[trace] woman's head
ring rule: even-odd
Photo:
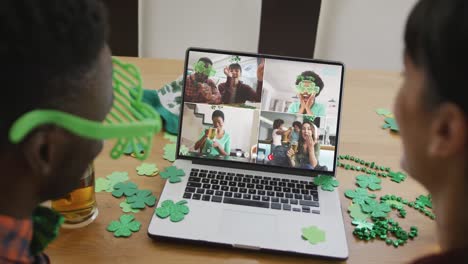
[[[224,114],[223,112],[219,110],[215,110],[212,114],[212,118],[213,126],[216,128],[222,128],[224,124]]]
[[[315,97],[319,96],[324,87],[324,83],[319,75],[312,71],[303,71],[296,79],[296,83],[295,81],[296,86],[301,84],[301,82],[313,82],[316,87],[318,87],[318,91],[315,95]],[[312,94],[308,92],[302,91],[304,92],[299,92],[299,93],[303,98],[308,99]]]
[[[276,119],[275,121],[274,119],[273,125],[273,129],[279,129],[284,123],[285,122],[281,119]]]
[[[466,172],[465,165],[467,156],[468,128],[467,124],[468,110],[468,97],[463,96],[465,87],[465,76],[468,71],[468,51],[466,47],[468,43],[468,2],[463,0],[446,1],[442,0],[422,0],[417,3],[407,22],[405,36],[405,52],[404,56],[405,66],[404,81],[397,98],[395,108],[395,114],[400,127],[400,131],[406,157],[404,161],[407,170],[416,178],[432,191],[442,186],[446,178],[441,176]]]
[[[304,121],[306,122],[303,122],[301,127],[300,138],[304,141],[307,137],[312,136],[314,137],[315,133],[315,126],[311,123],[308,121]]]

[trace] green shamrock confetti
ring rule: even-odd
[[[114,190],[112,193],[113,196],[118,198],[123,196],[124,195],[128,197],[136,194],[138,190],[137,189],[137,185],[131,182],[127,182],[123,183],[121,182],[114,185]]]
[[[131,236],[132,232],[136,232],[140,230],[141,224],[141,223],[135,220],[134,216],[130,214],[130,215],[125,214],[120,217],[120,221],[111,221],[111,223],[107,226],[107,230],[111,232],[113,232],[115,237],[127,237]]]
[[[385,108],[378,108],[377,110],[376,108],[376,112],[378,115],[385,116],[386,116],[386,117],[392,114],[393,113],[389,110]]]
[[[164,154],[163,158],[171,162],[174,162],[176,158],[176,144],[166,144],[164,148]]]
[[[155,205],[156,199],[156,197],[148,190],[139,190],[135,195],[128,197],[127,196],[126,202],[134,209],[142,209],[146,207],[146,205],[150,207]]]
[[[335,177],[324,175],[320,175],[314,178],[314,184],[318,186],[321,186],[321,189],[325,191],[333,191],[335,187],[337,187],[339,186],[339,182],[335,179]]]
[[[392,181],[399,183],[402,182],[406,179],[406,175],[404,173],[400,172],[396,172],[390,171],[388,175],[388,177],[390,177]]]
[[[374,175],[366,176],[368,175],[359,175],[356,177],[357,183],[357,185],[362,188],[367,188],[374,191],[376,190],[380,190],[382,188],[380,184],[381,183],[381,179]]]
[[[97,178],[95,184],[95,192],[104,192],[102,191],[108,192],[112,192],[113,190],[113,186],[111,185],[111,181],[107,180],[109,179],[101,178]]]
[[[185,172],[181,169],[179,169],[175,166],[168,166],[170,167],[166,167],[164,171],[160,173],[161,178],[166,179],[171,183],[177,183],[182,181],[181,176],[185,176]]]
[[[370,230],[372,230],[372,229],[374,225],[373,223],[367,222],[366,220],[362,220],[356,219],[352,221],[352,224],[357,226],[355,227],[358,228],[366,228]]]
[[[350,215],[353,219],[354,220],[365,220],[369,218],[370,218],[370,214],[369,214],[362,212],[361,206],[359,204],[355,203],[352,203],[348,208]]]
[[[177,135],[173,135],[166,132],[164,134],[164,138],[169,140],[172,143],[176,143],[177,141]]]
[[[308,226],[310,227],[302,228],[302,237],[303,239],[308,241],[309,243],[313,245],[317,244],[321,242],[325,242],[326,240],[326,235],[325,231],[322,230],[315,226]]]
[[[156,164],[144,163],[141,164],[141,165],[136,168],[137,172],[138,175],[143,176],[156,176],[159,172],[159,171]]]
[[[373,200],[376,196],[375,194],[371,194],[366,191],[368,190],[361,188],[357,188],[354,190],[348,190],[344,193],[346,197],[352,199],[354,203],[361,205],[369,201]]]
[[[382,127],[383,129],[387,129],[387,128],[394,132],[399,132],[399,128],[396,122],[395,118],[389,117],[387,117],[384,119],[385,123]]]
[[[189,151],[189,148],[187,146],[183,145],[181,145],[180,148],[179,154],[182,155],[188,155]]]
[[[111,182],[111,187],[112,187],[117,183],[121,182],[125,182],[125,181],[129,180],[128,173],[126,172],[119,172],[117,171],[110,174],[105,177]]]
[[[156,216],[157,216],[163,219],[170,217],[171,222],[179,222],[183,220],[185,216],[189,213],[189,209],[186,204],[187,204],[187,201],[183,200],[179,201],[180,202],[175,203],[171,200],[167,200],[163,202],[162,201],[161,207],[157,208],[155,211]]]
[[[387,217],[388,214],[391,210],[391,206],[386,203],[382,203],[378,202],[375,200],[370,200],[365,202],[367,203],[361,204],[361,208],[364,213],[368,213],[373,217]]]
[[[119,204],[123,212],[128,213],[136,213],[140,211],[140,209],[134,209],[130,207],[132,206],[125,201],[124,201]]]
[[[422,195],[420,195],[416,200],[415,204],[416,203],[417,204],[421,207],[425,207],[432,208],[432,200],[431,195],[426,196]]]
[[[391,206],[393,205],[394,206],[397,208],[403,208],[404,206],[405,205],[401,202],[394,200],[385,200],[385,203]]]

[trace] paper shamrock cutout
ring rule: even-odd
[[[309,243],[313,245],[317,244],[321,242],[325,242],[326,240],[326,235],[325,231],[322,230],[315,226],[308,226],[310,227],[302,228],[302,237],[303,239],[308,241]]]
[[[378,202],[375,200],[370,200],[365,202],[367,203],[361,204],[361,208],[364,213],[368,213],[373,217],[387,217],[388,214],[391,210],[391,206],[386,203],[382,203]]]
[[[371,230],[373,228],[374,224],[366,221],[367,220],[359,220],[357,219],[352,221],[352,224],[358,226],[355,228],[362,229],[360,228],[365,228]]]
[[[380,190],[382,188],[380,184],[381,183],[381,179],[374,175],[366,176],[368,175],[359,175],[356,177],[357,183],[357,185],[362,188],[367,188],[374,191],[376,190]]]
[[[117,171],[110,174],[105,177],[111,182],[112,186],[119,182],[124,182],[128,180],[129,179],[128,174],[127,172],[119,172]]]
[[[143,176],[156,176],[159,172],[158,168],[157,168],[156,164],[144,163],[141,164],[141,165],[136,168],[137,172],[138,175]]]
[[[118,198],[123,196],[124,195],[128,197],[133,195],[137,193],[137,185],[131,182],[127,182],[123,183],[121,182],[114,185],[114,190],[112,193],[113,196]]]
[[[169,140],[172,143],[176,143],[177,141],[177,135],[172,135],[166,132],[164,134],[164,138]]]
[[[354,203],[361,205],[367,202],[368,201],[372,201],[376,196],[377,195],[368,193],[366,189],[361,188],[357,188],[354,190],[348,190],[344,192],[345,196],[353,200]]]
[[[171,162],[175,161],[176,157],[176,144],[166,144],[164,148],[164,153],[163,158]]]
[[[182,181],[181,176],[185,176],[185,172],[181,169],[179,169],[175,166],[168,166],[170,167],[166,167],[164,171],[160,173],[161,178],[166,179],[171,183],[177,183]]]
[[[384,202],[391,206],[393,205],[397,208],[403,208],[404,206],[405,205],[401,202],[394,200],[387,200]]]
[[[390,171],[388,175],[391,179],[393,181],[398,183],[402,182],[406,179],[406,175],[404,173],[400,172],[396,172]]]
[[[421,207],[425,207],[432,208],[432,200],[431,195],[426,196],[422,195],[420,195],[416,200],[415,204],[416,203],[417,204]]]
[[[353,219],[354,220],[365,220],[370,217],[370,215],[366,213],[362,212],[361,206],[359,204],[355,203],[352,203],[348,208],[350,215]]]
[[[133,212],[131,213],[136,213],[140,211],[140,209],[134,209],[130,207],[132,206],[125,201],[123,203],[122,201],[119,205],[121,208],[123,212],[128,213]]]
[[[187,155],[189,152],[189,148],[187,146],[183,145],[181,145],[180,148],[179,154],[182,155]]]
[[[395,118],[389,117],[387,117],[384,119],[385,123],[382,127],[383,129],[387,129],[387,128],[394,132],[399,132],[399,128],[396,122]]]
[[[376,108],[376,112],[379,116],[380,115],[387,117],[390,117],[392,114],[393,113],[389,110],[385,108],[378,108],[377,110]]]
[[[161,207],[157,208],[155,211],[156,216],[157,216],[163,219],[170,217],[171,222],[179,222],[183,220],[185,216],[189,213],[189,209],[186,204],[187,204],[187,201],[183,200],[179,201],[180,202],[175,203],[171,200],[167,200],[163,202],[162,201]]]
[[[113,190],[113,186],[111,186],[111,182],[107,179],[103,178],[97,178],[95,182],[95,192],[101,192],[103,191],[108,192],[112,192]]]
[[[338,187],[339,185],[338,181],[335,178],[335,177],[324,175],[318,175],[318,176],[314,178],[314,184],[318,186],[321,186],[321,189],[325,191],[333,191],[335,187]]]
[[[111,221],[111,223],[107,226],[107,230],[111,232],[113,232],[115,237],[127,237],[131,236],[132,232],[136,232],[140,230],[141,225],[138,221],[134,220],[134,216],[130,214],[130,215],[125,214],[120,217],[119,221]]]
[[[128,144],[123,153],[127,155],[131,155],[136,152],[143,153],[144,153],[144,149],[142,145],[137,143],[136,145],[136,149],[133,148],[132,144]]]
[[[128,197],[127,196],[126,202],[134,209],[142,209],[146,207],[146,205],[150,207],[155,205],[156,199],[156,197],[148,190],[139,190],[135,195]]]

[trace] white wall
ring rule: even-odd
[[[140,0],[140,55],[144,57],[183,59],[187,47],[194,46],[253,52],[257,51],[259,33],[261,6],[262,0]],[[374,69],[398,71],[402,69],[401,57],[403,48],[402,37],[407,15],[417,0],[323,0],[319,24],[315,54],[316,58],[336,60],[343,61],[348,68],[359,69]]]

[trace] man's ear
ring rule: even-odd
[[[22,144],[25,159],[33,172],[42,178],[46,177],[52,173],[54,168],[56,168],[61,159],[60,157],[63,155],[67,136],[65,130],[52,125],[46,125],[38,128],[30,134]]]
[[[456,105],[452,103],[443,103],[433,114],[432,120],[429,126],[429,137],[428,152],[429,156],[437,158],[447,158],[459,154],[464,151],[468,138],[468,131],[467,120],[463,111]]]

